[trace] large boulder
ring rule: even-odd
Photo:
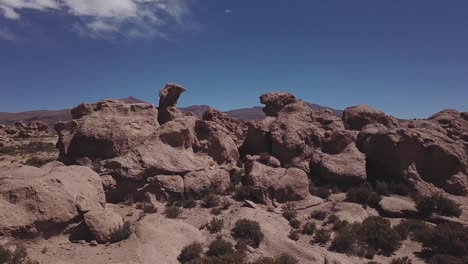
[[[467,172],[467,150],[465,146],[447,136],[447,135],[436,130],[417,128],[397,127],[399,128],[388,128],[381,124],[374,124],[366,126],[359,134],[356,143],[358,149],[366,155],[368,177],[381,178],[388,180],[392,180],[396,178],[405,181],[418,181],[420,179],[453,194],[460,195],[468,193]]]
[[[313,153],[316,149],[320,149],[325,141],[328,134],[333,131],[344,129],[341,120],[337,117],[329,110],[312,110],[308,105],[298,100],[297,102],[287,105],[281,109],[276,120],[272,123],[270,131],[272,144],[271,154],[279,159],[283,166],[292,166],[300,168],[309,172],[309,161]]]
[[[158,120],[161,125],[169,121],[171,121],[184,116],[185,114],[180,110],[176,106],[178,100],[180,96],[185,90],[183,87],[177,84],[167,83],[164,88],[160,90],[159,95],[160,99],[159,100],[159,105],[158,109],[159,111]]]
[[[307,174],[302,170],[295,168],[273,168],[256,161],[247,160],[245,164],[246,172],[246,184],[248,187],[252,196],[260,202],[265,203],[269,201],[275,200],[282,203],[284,202],[301,200],[310,196],[309,189],[309,183]]]
[[[108,208],[103,208],[99,210],[94,210],[87,212],[84,216],[84,220],[86,224],[94,238],[97,242],[102,243],[113,242],[112,237],[113,233],[122,228],[123,224],[123,220],[121,216]]]
[[[229,187],[230,181],[230,175],[228,171],[221,169],[214,168],[212,169],[206,169],[198,171],[189,172],[189,173],[185,175],[183,180],[185,189],[185,193],[195,196],[200,194],[209,188],[215,187],[221,189],[219,190],[224,190]]]
[[[456,110],[452,109],[447,109],[439,112],[430,117],[428,120],[434,122],[438,124],[445,129],[448,136],[453,139],[456,140],[460,139],[468,143],[468,121],[466,117],[467,113],[461,113]]]
[[[212,108],[210,108],[203,113],[202,119],[207,121],[211,121],[225,128],[236,143],[237,146],[240,146],[245,138],[247,130],[247,126],[244,122],[237,119],[231,117],[224,113]]]
[[[346,129],[355,130],[360,130],[364,127],[369,124],[378,123],[383,125],[387,127],[394,127],[398,125],[398,121],[393,117],[389,116],[382,112],[374,109],[366,105],[359,105],[355,106],[349,107],[344,110],[342,119]]]
[[[382,199],[379,203],[380,210],[383,215],[390,217],[409,217],[414,216],[418,214],[418,210],[416,208],[416,204],[412,201],[408,199],[397,197],[382,197]]]
[[[271,131],[271,126],[276,119],[273,117],[266,117],[265,119],[258,121],[252,121],[247,124],[248,128],[245,139],[240,149],[241,154],[244,155],[248,154],[253,155],[257,155],[263,153],[272,153],[272,143],[270,129]]]
[[[62,166],[57,165],[40,168],[26,166],[17,169],[7,170],[0,172],[0,211],[9,213],[0,213],[0,234],[8,234],[16,236],[27,235],[36,235],[41,232],[47,235],[58,231],[77,219],[85,212],[102,209],[105,203],[105,196],[99,176],[89,168],[77,166]]]
[[[80,159],[87,157],[93,160],[110,159],[124,154],[153,134],[159,126],[157,119],[158,112],[152,105],[140,103],[134,104],[129,104],[119,101],[109,100],[105,100],[92,105],[83,106],[83,104],[73,109],[74,116],[80,118],[65,122],[60,122],[54,125],[59,137],[57,146],[60,151],[60,159],[68,163],[75,163]]]

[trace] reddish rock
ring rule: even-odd
[[[254,198],[260,202],[265,203],[269,201],[275,200],[282,203],[290,201],[295,201],[304,199],[310,196],[309,189],[309,183],[307,174],[302,170],[295,168],[273,168],[256,161],[248,161],[245,163],[246,171],[246,183],[250,191],[250,193]]]
[[[356,143],[360,151],[366,155],[368,173],[376,177],[380,177],[386,179],[399,178],[403,180],[411,180],[416,181],[423,180],[443,189],[448,192],[453,194],[462,195],[466,194],[467,186],[466,180],[467,174],[467,151],[465,146],[452,139],[445,134],[434,130],[426,129],[401,127],[397,128],[388,128],[380,124],[367,125],[359,134]]]
[[[126,153],[131,149],[145,140],[156,132],[159,125],[157,121],[157,111],[152,105],[146,104],[128,104],[117,101],[109,100],[104,100],[93,105],[93,112],[68,122],[60,122],[54,125],[59,137],[57,145],[60,152],[60,159],[66,162],[73,163],[82,158],[87,157],[92,160],[113,158]]]
[[[360,130],[364,127],[369,124],[378,123],[390,128],[390,127],[394,127],[398,125],[398,121],[393,117],[389,116],[382,112],[374,109],[366,105],[356,105],[358,106],[349,107],[344,110],[342,119],[346,129],[355,130]]]
[[[159,103],[158,112],[159,110],[158,120],[160,124],[163,124],[181,117],[186,116],[183,112],[176,107],[178,100],[180,96],[185,90],[183,87],[177,84],[167,83],[164,88],[160,90],[159,94],[160,100],[159,98]]]
[[[110,209],[106,208],[103,208],[99,210],[94,210],[87,212],[84,216],[84,220],[91,233],[96,241],[100,243],[104,243],[111,242],[112,236],[113,233],[123,226],[123,221],[122,217]]]
[[[451,138],[455,140],[460,139],[468,143],[468,121],[464,115],[464,114],[457,111],[453,109],[447,109],[439,112],[430,117],[428,120],[439,124],[442,128],[446,130],[446,134]]]
[[[285,92],[273,92],[271,93],[263,94],[260,98],[260,102],[266,106],[263,109],[263,110],[267,116],[277,116],[279,112],[283,107],[296,101],[296,99],[292,94]]]
[[[210,107],[207,111],[205,111],[202,117],[203,120],[215,122],[217,124],[225,128],[236,143],[237,146],[240,146],[244,140],[247,130],[247,126],[244,122],[239,120],[235,118],[230,117],[226,114]]]

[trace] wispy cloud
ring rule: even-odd
[[[132,38],[143,38],[163,37],[166,35],[165,31],[170,27],[184,24],[190,13],[187,2],[187,0],[0,0],[0,16],[10,20],[18,20],[22,19],[21,11],[24,9],[30,9],[45,13],[64,13],[77,18],[77,22],[71,27],[81,35],[96,38],[110,38],[118,36],[122,36]]]
[[[14,34],[7,29],[5,28],[0,27],[0,39],[11,41],[15,40],[16,38]]]

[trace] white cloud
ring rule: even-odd
[[[104,38],[113,37],[120,35],[133,38],[165,36],[164,32],[167,27],[177,25],[182,25],[189,14],[189,10],[186,1],[188,0],[0,0],[0,15],[7,19],[13,20],[17,20],[21,19],[21,9],[29,9],[44,12],[54,11],[64,13],[78,18],[76,23],[72,28],[82,35],[84,35],[95,38]]]

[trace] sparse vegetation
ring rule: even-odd
[[[329,215],[327,219],[327,223],[333,224],[340,220],[336,215],[332,214],[333,215]]]
[[[224,221],[222,219],[214,218],[213,218],[207,226],[207,228],[212,234],[220,232],[224,226]]]
[[[422,245],[428,255],[433,257],[436,255],[446,255],[454,257],[461,259],[468,259],[468,227],[463,226],[459,224],[447,222],[439,225],[433,228],[428,229],[423,233],[417,237],[417,240],[422,243]]]
[[[301,232],[302,234],[311,236],[313,235],[315,230],[316,230],[316,226],[315,223],[311,222],[306,222],[303,226]]]
[[[200,242],[195,242],[183,248],[179,256],[178,257],[179,262],[184,263],[190,263],[190,262],[195,260],[200,259],[203,252],[203,246]]]
[[[392,259],[393,260],[389,263],[392,264],[412,264],[411,258],[410,260],[409,257],[405,256],[405,257],[396,258]]]
[[[232,236],[237,239],[243,239],[249,241],[249,245],[253,246],[254,247],[258,247],[263,239],[264,235],[258,222],[251,220],[245,219],[241,219],[236,221],[235,225],[232,230]]]
[[[147,202],[140,202],[142,203],[138,203],[136,207],[139,209],[143,210],[144,213],[149,214],[157,213],[158,210],[157,209],[154,205],[153,203]]]
[[[113,243],[119,242],[121,241],[129,238],[132,232],[131,226],[130,222],[125,222],[122,226],[113,230],[110,236],[110,242]]]
[[[411,219],[403,219],[398,225],[394,226],[394,228],[400,235],[402,239],[406,239],[408,238],[418,240],[416,239],[422,235],[420,234],[422,234],[428,231],[429,227],[423,222],[419,220]]]
[[[26,154],[33,154],[43,152],[51,153],[52,152],[56,152],[57,150],[54,144],[53,143],[37,141],[33,141],[26,144],[23,144],[15,146],[0,146],[0,154],[10,155],[12,156]]]
[[[301,221],[300,221],[296,219],[291,219],[289,222],[290,226],[295,229],[296,229],[300,228],[301,224]]]
[[[299,262],[299,260],[294,257],[287,254],[282,254],[282,255],[272,258],[271,257],[267,257],[261,258],[251,263],[252,264],[298,264]]]
[[[327,213],[323,211],[315,211],[311,213],[311,218],[318,220],[323,220],[327,217]]]
[[[378,193],[374,192],[371,185],[367,183],[366,183],[356,187],[350,188],[347,193],[346,198],[348,202],[358,203],[364,205],[376,208],[381,200],[382,199],[380,195]]]
[[[176,202],[175,205],[181,207],[188,209],[191,209],[196,207],[197,206],[197,202],[196,201],[193,197],[189,196],[190,197],[186,197],[186,198]]]
[[[330,240],[331,235],[331,231],[326,229],[320,229],[316,231],[315,234],[314,238],[312,242],[317,244],[324,245]]]
[[[17,246],[15,250],[13,251],[7,249],[0,245],[0,263],[3,264],[39,264],[39,262],[34,260],[30,259],[26,250],[23,246]]]
[[[37,156],[33,156],[33,157],[27,159],[24,163],[24,164],[29,166],[40,167],[46,164],[55,160],[55,158],[41,158]]]
[[[221,201],[219,196],[215,194],[210,194],[202,198],[203,204],[203,206],[207,208],[212,208],[216,207],[220,205]]]
[[[440,194],[436,194],[431,196],[420,198],[417,204],[417,208],[421,214],[427,217],[431,216],[433,214],[437,214],[445,216],[452,216],[459,217],[462,212],[458,204]]]
[[[357,234],[360,240],[361,241],[372,247],[379,252],[385,255],[391,254],[401,246],[401,239],[400,235],[396,231],[392,229],[390,223],[387,219],[377,216],[372,216],[365,219],[362,223],[357,229]]]
[[[213,257],[217,257],[225,255],[234,253],[233,244],[227,241],[222,239],[221,237],[218,237],[210,244],[208,250],[206,254],[209,256]]]
[[[290,239],[295,241],[299,240],[300,236],[300,232],[297,230],[293,230],[295,229],[291,230],[289,234],[288,233],[288,238],[290,238]]]
[[[287,204],[282,207],[283,214],[282,212],[283,217],[290,221],[296,218],[297,216],[297,210],[296,210],[294,205],[292,204]]]
[[[178,218],[182,212],[182,209],[177,206],[170,206],[165,209],[164,213],[167,218],[174,219]]]

